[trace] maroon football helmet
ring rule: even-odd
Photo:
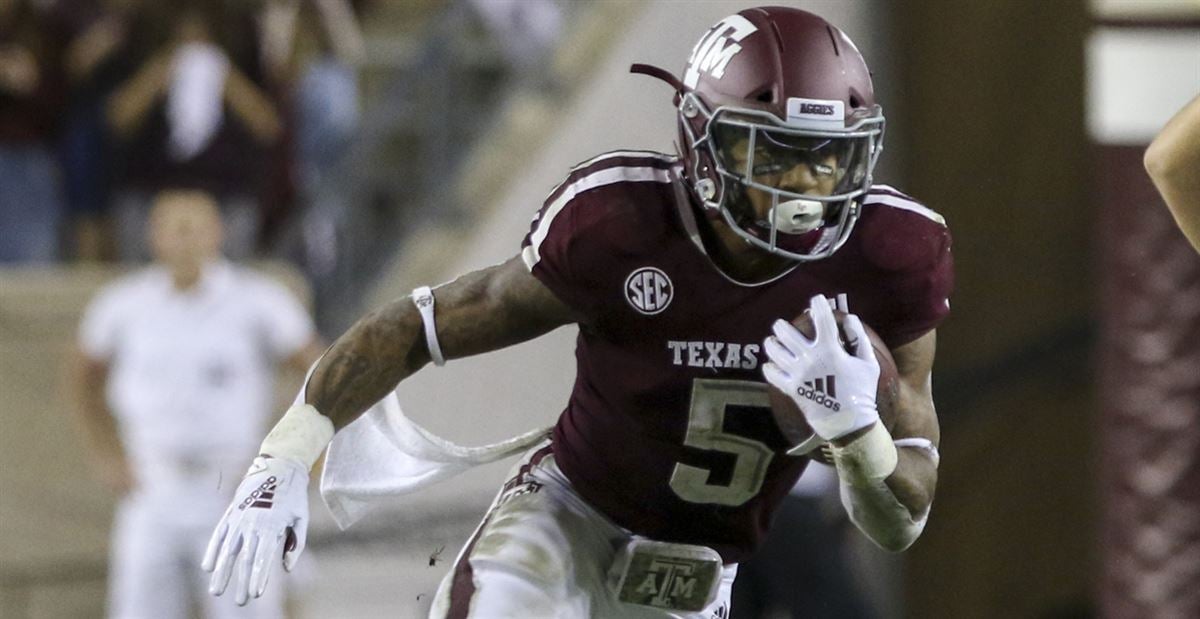
[[[662,69],[636,64],[631,70],[661,78],[676,88],[681,152],[687,179],[698,200],[707,208],[718,211],[734,231],[758,247],[797,260],[817,260],[831,255],[846,241],[859,215],[860,198],[872,184],[872,172],[882,148],[884,119],[880,105],[876,105],[870,73],[858,49],[843,32],[816,15],[793,8],[765,7],[744,10],[717,23],[694,46],[681,81]],[[801,163],[811,178],[822,178],[832,192],[799,193],[782,178]],[[770,209],[766,217],[750,203],[749,192],[760,192],[759,204],[769,201]]]

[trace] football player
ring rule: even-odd
[[[717,23],[696,43],[681,79],[657,68],[635,65],[634,70],[661,78],[675,88],[680,150],[678,157],[648,152],[611,152],[577,166],[546,200],[516,256],[432,290],[423,288],[360,319],[318,362],[300,400],[269,434],[226,516],[217,526],[204,567],[213,572],[212,591],[220,595],[232,579],[239,602],[259,593],[276,562],[290,569],[304,546],[309,469],[335,433],[425,365],[506,347],[573,322],[578,325],[576,386],[550,438],[524,456],[442,583],[431,616],[526,617],[572,616],[725,617],[735,568],[759,543],[778,503],[804,470],[810,447],[830,443],[849,515],[863,532],[885,549],[902,551],[920,534],[934,497],[939,429],[930,390],[936,327],[947,315],[952,272],[949,234],[942,217],[900,192],[871,180],[882,145],[884,118],[862,57],[846,34],[817,16],[794,8],[747,8]],[[901,384],[891,432],[878,420],[876,386],[880,370],[861,323],[871,324],[894,353]],[[784,438],[767,402],[768,382],[792,395],[815,434],[797,446]],[[843,347],[828,301],[839,296],[857,313],[842,321],[850,346]],[[816,337],[808,339],[787,322],[808,308],[814,315]]]
[[[1200,252],[1200,176],[1197,172],[1200,168],[1200,97],[1196,97],[1173,117],[1153,141],[1145,153],[1144,161],[1146,169],[1170,210],[1175,220],[1193,247]]]

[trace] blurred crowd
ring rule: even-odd
[[[145,223],[154,196],[167,188],[206,192],[218,202],[227,231],[225,250],[234,259],[264,254],[279,237],[283,224],[298,210],[308,208],[321,176],[337,163],[356,127],[359,110],[357,72],[364,45],[357,17],[364,1],[341,0],[0,0],[0,266],[68,261],[136,261],[146,258]]]

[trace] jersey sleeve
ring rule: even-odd
[[[85,309],[77,335],[79,348],[87,357],[98,360],[108,360],[115,354],[122,323],[122,285],[107,287],[95,296]]]
[[[579,214],[587,197],[578,195],[577,189],[569,177],[547,199],[532,221],[530,232],[525,237],[522,243],[521,257],[526,266],[534,276],[551,290],[558,298],[584,317],[591,317],[589,298],[589,292],[595,285],[589,281],[581,239],[581,228],[586,226]]]
[[[265,338],[268,351],[274,359],[283,359],[299,351],[315,338],[315,329],[309,314],[293,293],[274,281],[263,281],[258,293],[261,316],[261,323],[265,329]]]
[[[950,313],[950,299],[954,284],[954,274],[951,236],[948,229],[943,226],[935,234],[936,250],[932,259],[919,267],[903,273],[900,277],[894,294],[896,313],[894,323],[882,337],[889,348],[895,348],[911,342],[939,326]]]
[[[656,250],[665,231],[662,206],[675,195],[670,192],[674,160],[656,153],[633,151],[612,151],[575,166],[564,182],[553,190],[535,216],[522,245],[521,257],[529,271],[587,322],[596,326],[611,314],[603,310],[619,296],[612,293],[621,285],[614,280],[622,260]]]
[[[875,185],[865,198],[863,214],[856,232],[857,248],[871,274],[865,280],[864,296],[871,299],[872,312],[868,322],[891,349],[911,342],[934,329],[948,316],[954,283],[954,271],[951,234],[944,218],[914,198],[887,185]],[[841,275],[854,278],[858,275],[850,271]]]

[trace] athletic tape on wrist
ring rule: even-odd
[[[432,361],[438,366],[442,366],[446,363],[441,350],[436,331],[434,311],[435,301],[431,288],[426,285],[413,290],[412,295],[413,302],[419,310],[422,320],[427,348]]]
[[[832,445],[833,458],[840,477],[852,485],[867,485],[886,479],[896,469],[898,462],[897,449],[890,434],[882,423],[877,422],[862,436],[844,446]]]
[[[269,433],[260,446],[260,454],[268,455],[276,458],[285,458],[298,461],[310,469],[333,438],[334,426],[331,420],[318,412],[316,408],[308,404],[296,404],[289,409]]]

